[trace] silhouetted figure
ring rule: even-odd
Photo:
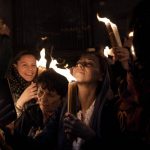
[[[14,108],[13,101],[9,86],[7,79],[7,72],[9,67],[11,63],[11,61],[13,57],[13,52],[10,35],[10,30],[4,21],[4,20],[0,18],[0,126],[3,127],[10,123],[12,121],[16,118],[16,113]],[[0,142],[0,149],[3,149],[3,143]]]

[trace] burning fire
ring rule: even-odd
[[[69,82],[73,81],[77,81],[76,80],[72,75],[71,76],[70,69],[66,68],[65,69],[59,68],[57,66],[58,63],[57,60],[52,58],[51,61],[50,66],[49,64],[49,68],[53,68],[56,72],[66,77]],[[39,74],[40,73],[46,69],[46,64],[47,60],[45,58],[45,48],[43,48],[40,53],[40,59],[41,60],[37,61],[37,66],[39,70]]]
[[[104,49],[104,56],[108,57],[109,55],[112,56],[113,56],[113,52],[112,49],[110,49],[107,45]]]
[[[46,64],[45,53],[45,48],[43,48],[40,52],[40,59],[41,60],[37,61],[37,67],[41,67],[46,68]]]
[[[99,17],[98,13],[97,16],[98,21],[104,22],[107,28],[107,29],[111,43],[113,47],[122,47],[122,45],[119,33],[117,26],[117,25],[112,22],[107,18],[105,17],[103,18]]]
[[[133,44],[133,40],[134,32],[132,30],[128,35],[129,39],[131,43],[130,47],[131,53],[133,57],[134,61],[136,59],[136,55],[135,50]]]

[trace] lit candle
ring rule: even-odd
[[[116,25],[117,24],[112,23],[111,24],[113,31],[113,32],[115,36],[116,42],[116,46],[121,47],[122,47],[122,43],[120,37],[118,29]]]
[[[110,23],[111,22],[107,22],[106,24],[105,22],[109,36],[110,41],[112,46],[115,47],[117,46],[117,41],[112,27]]]
[[[135,51],[133,44],[133,40],[134,32],[132,30],[128,35],[128,37],[126,47],[129,47],[134,61],[135,60],[137,59]]]
[[[106,26],[109,36],[112,47],[122,47],[122,45],[119,34],[117,27],[117,26],[108,19],[106,18],[102,18],[97,15],[98,20],[104,22]]]

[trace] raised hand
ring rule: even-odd
[[[29,101],[34,98],[37,99],[37,88],[36,83],[30,83],[32,84],[28,86],[21,95],[19,99],[17,101],[16,106],[20,109],[22,109],[25,103]]]

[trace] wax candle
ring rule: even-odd
[[[75,81],[71,82],[69,82],[68,87],[68,107],[67,105],[68,109],[68,112],[74,114],[76,114],[76,108],[75,110],[76,106],[75,108],[76,103],[77,89],[77,85]]]
[[[98,20],[104,22],[106,26],[109,36],[112,47],[121,47],[122,45],[119,34],[117,26],[113,23],[107,18],[102,18],[98,16],[98,13],[97,16]]]

